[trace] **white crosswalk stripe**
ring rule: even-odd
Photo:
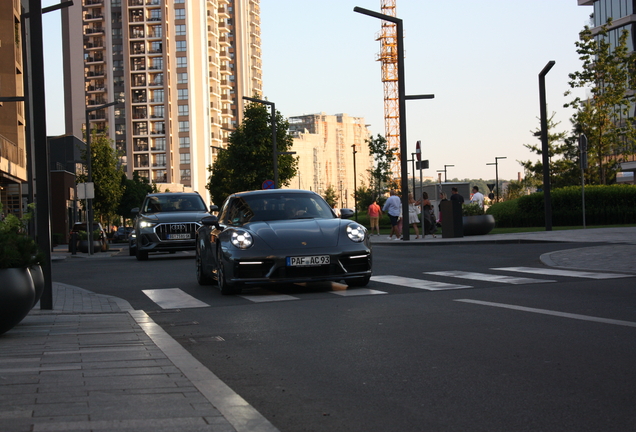
[[[472,286],[455,284],[418,279],[389,275],[382,275],[380,276],[372,276],[371,280],[377,282],[385,283],[419,289],[427,290],[431,291],[446,290],[461,289],[472,288]]]
[[[472,272],[458,271],[440,271],[438,272],[424,272],[424,274],[443,276],[465,279],[510,284],[514,284],[516,285],[525,284],[555,282],[554,280],[538,279],[521,277],[517,277],[501,275]]]
[[[142,292],[163,309],[183,309],[188,308],[209,307],[208,304],[198,300],[178,288],[169,288],[167,289],[162,289],[142,290]]]
[[[605,273],[581,271],[552,268],[513,267],[504,267],[502,268],[491,268],[491,270],[516,272],[554,276],[560,276],[584,278],[595,279],[609,279],[630,277],[630,275],[617,274],[611,273]]]

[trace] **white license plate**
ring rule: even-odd
[[[291,257],[287,257],[287,266],[315,266],[326,265],[330,264],[330,255],[323,255],[321,256],[305,256]]]
[[[190,239],[190,233],[187,233],[183,234],[169,234],[167,235],[167,239],[173,240],[180,239]]]

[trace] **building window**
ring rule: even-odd
[[[185,9],[175,9],[175,18],[176,20],[185,19]]]
[[[164,154],[157,154],[153,156],[153,167],[165,167],[166,165],[166,155]]]
[[[189,114],[189,105],[178,105],[178,115],[181,116],[188,116]]]
[[[180,164],[190,164],[190,153],[181,153],[180,156]]]
[[[179,121],[179,132],[189,132],[189,121]]]
[[[160,21],[161,19],[161,10],[159,9],[154,9],[150,10],[150,16],[149,21]]]
[[[191,170],[189,169],[181,169],[180,172],[180,176],[182,181],[190,181],[191,179]]]
[[[184,40],[178,40],[180,41],[176,41],[176,51],[181,52],[186,51],[186,41]]]
[[[184,84],[188,82],[188,74],[186,73],[178,73],[177,76],[177,83],[180,84]]]
[[[180,24],[175,26],[175,35],[178,36],[185,36],[186,34],[186,27],[184,24]]]
[[[164,90],[154,90],[153,89],[152,94],[151,102],[163,102],[164,100]]]
[[[177,57],[177,67],[180,68],[187,67],[187,57]]]
[[[158,183],[163,183],[167,182],[167,177],[166,170],[153,170],[153,176],[152,174],[153,181],[157,182]]]
[[[188,90],[187,88],[185,89],[178,89],[178,100],[188,100]]]
[[[165,147],[166,139],[164,138],[155,138],[153,139],[152,140],[152,145],[151,150],[154,151],[165,151]]]
[[[114,44],[113,47],[113,55],[122,55],[123,53],[123,49],[121,44]]]
[[[190,146],[190,137],[180,137],[179,140],[180,148],[189,148]]]

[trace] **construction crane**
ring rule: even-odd
[[[391,168],[394,178],[401,178],[400,168],[401,164],[400,144],[398,76],[397,27],[395,23],[383,20],[381,30],[378,34],[376,40],[381,41],[381,49],[376,60],[381,62],[382,76],[382,80],[384,88],[384,107],[385,129],[385,137],[387,141],[388,148],[394,149],[398,156],[392,163]],[[396,0],[381,0],[381,13],[390,16],[396,16]]]

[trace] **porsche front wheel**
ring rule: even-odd
[[[240,294],[242,290],[233,285],[228,283],[226,279],[225,272],[223,268],[223,263],[219,263],[217,274],[218,280],[218,285],[220,290],[223,295],[227,295]]]

